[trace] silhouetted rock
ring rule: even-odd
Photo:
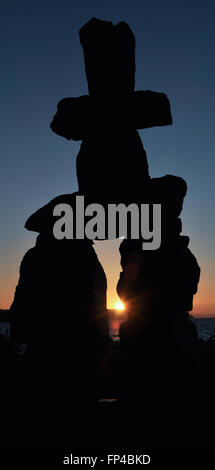
[[[195,257],[188,248],[189,238],[180,234],[182,229],[181,222],[179,218],[187,188],[185,181],[181,178],[169,175],[164,177],[151,179],[145,187],[144,198],[151,203],[160,203],[162,210],[162,237],[160,249],[151,251],[142,249],[142,240],[124,240],[120,247],[122,269],[117,288],[118,294],[126,304],[128,315],[128,321],[121,327],[121,338],[123,344],[130,343],[130,352],[135,349],[133,343],[142,342],[149,336],[149,330],[157,331],[163,340],[166,337],[175,343],[184,341],[186,333],[190,331],[190,343],[193,344],[193,338],[197,339],[197,334],[194,327],[189,328],[188,313],[193,309],[193,297],[197,291],[200,274],[200,269]]]
[[[172,120],[169,101],[165,94],[151,91],[136,91],[127,95],[117,96],[109,96],[105,95],[99,96],[93,96],[89,95],[73,98],[65,98],[60,101],[57,106],[57,111],[50,126],[54,132],[68,139],[79,140],[83,140],[93,135],[99,137],[100,132],[107,133],[107,129],[112,131],[126,134],[127,131],[137,130],[151,127],[168,125],[172,124]]]
[[[88,363],[92,353],[94,358],[99,355],[105,343],[108,339],[108,326],[106,308],[106,276],[93,248],[93,242],[86,240],[56,240],[53,235],[53,208],[58,202],[73,203],[74,199],[73,195],[65,195],[56,198],[32,215],[25,224],[28,229],[39,232],[35,246],[26,253],[22,261],[20,269],[20,277],[11,309],[11,336],[13,341],[17,343],[27,343],[38,354],[57,356],[59,361],[72,364],[74,360],[74,350],[80,360],[82,355]]]
[[[130,28],[125,22],[121,22],[115,26],[111,22],[103,21],[93,18],[80,29],[80,41],[82,45],[84,53],[85,65],[89,91],[92,94],[122,94],[130,92],[134,90],[135,60],[135,38]]]
[[[96,202],[102,201],[111,202],[123,202],[132,197],[140,193],[141,189],[148,177],[148,166],[145,152],[140,137],[136,131],[130,132],[126,135],[120,135],[118,132],[109,134],[108,130],[97,136],[92,136],[88,139],[83,141],[76,160],[77,170],[77,175],[80,191],[88,196],[94,197]]]

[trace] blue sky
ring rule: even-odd
[[[59,100],[64,97],[86,94],[87,90],[83,56],[78,34],[80,27],[93,16],[116,23],[122,20],[128,22],[136,37],[136,89],[148,89],[165,92],[169,97],[174,121],[173,126],[145,130],[140,132],[147,153],[151,176],[161,176],[168,173],[184,177],[188,184],[188,191],[182,215],[184,233],[191,237],[190,247],[197,257],[202,270],[201,283],[195,309],[197,313],[215,313],[214,283],[215,279],[215,236],[214,207],[215,203],[214,180],[215,171],[214,154],[215,65],[214,60],[215,35],[214,31],[215,5],[212,1],[159,1],[155,0],[107,1],[32,0],[8,1],[2,3],[0,23],[1,71],[1,124],[0,156],[1,160],[0,185],[0,211],[1,217],[0,250],[1,259],[0,270],[0,308],[10,304],[18,277],[19,264],[26,250],[33,245],[36,235],[27,232],[24,228],[25,221],[31,213],[57,195],[76,190],[75,160],[80,144],[67,141],[51,132],[49,125]],[[109,306],[112,301],[119,268],[119,258],[110,254],[113,248],[108,241],[100,251],[109,278]]]

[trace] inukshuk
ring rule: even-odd
[[[135,91],[135,38],[128,25],[122,21],[116,25],[93,18],[80,31],[80,40],[83,48],[89,95],[61,100],[51,125],[52,131],[68,139],[83,140],[77,158],[77,175],[80,194],[86,197],[87,202],[108,203],[158,203],[162,205],[162,246],[156,251],[142,251],[142,240],[124,240],[120,247],[123,268],[117,288],[119,295],[126,304],[128,319],[121,329],[121,338],[125,351],[133,351],[135,345],[141,344],[147,325],[160,332],[171,325],[172,332],[177,330],[177,325],[187,324],[188,312],[192,310],[192,300],[197,288],[199,277],[199,266],[188,248],[189,238],[181,235],[181,222],[179,218],[187,186],[183,179],[168,175],[161,178],[150,178],[146,154],[137,130],[157,126],[170,125],[172,121],[169,102],[165,94],[148,91]],[[54,222],[53,207],[61,201],[73,206],[76,194],[59,196],[31,216],[26,224],[26,228],[40,233],[35,247],[26,254],[22,262],[19,282],[12,307],[12,331],[15,341],[36,344],[41,335],[44,343],[51,337],[54,344],[58,337],[65,347],[76,342],[74,330],[83,332],[80,348],[85,356],[88,347],[100,343],[104,344],[107,334],[107,318],[104,314],[105,308],[106,281],[104,273],[89,240],[55,240],[52,231]],[[35,327],[38,314],[45,319],[43,334]]]
[[[168,327],[172,326],[172,333],[186,326],[187,331],[193,328],[187,328],[188,312],[192,310],[193,295],[196,293],[200,270],[195,258],[188,248],[189,238],[181,235],[181,221],[179,217],[187,189],[185,181],[181,178],[169,175],[159,178],[150,178],[146,155],[137,130],[151,127],[171,124],[172,120],[169,102],[165,94],[148,91],[134,91],[135,83],[135,38],[128,25],[122,21],[115,26],[109,22],[92,19],[80,30],[80,39],[84,53],[86,74],[88,82],[89,94],[78,98],[66,98],[58,103],[58,110],[51,125],[53,131],[69,139],[83,140],[77,159],[77,174],[80,192],[91,200],[106,203],[114,202],[157,203],[162,204],[162,241],[160,249],[154,251],[142,251],[142,241],[126,240],[121,244],[122,270],[117,289],[120,296],[125,303],[128,314],[128,322],[122,326],[121,337],[123,343],[137,343],[137,332],[142,336],[142,328],[148,325]]]

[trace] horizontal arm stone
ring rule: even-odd
[[[68,139],[78,140],[82,140],[90,134],[94,134],[105,127],[112,129],[121,129],[125,128],[125,132],[129,129],[142,129],[151,127],[168,125],[172,124],[172,119],[169,101],[165,94],[151,91],[138,91],[119,97],[111,96],[113,97],[102,96],[98,99],[89,95],[75,98],[65,98],[59,102],[57,112],[51,124],[51,129],[56,133]]]

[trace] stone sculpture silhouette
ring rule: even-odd
[[[182,226],[180,217],[187,186],[182,178],[170,175],[159,178],[150,178],[146,154],[137,129],[172,124],[169,101],[165,94],[148,91],[135,91],[135,39],[128,25],[122,22],[117,25],[93,18],[80,31],[80,39],[83,47],[89,95],[61,100],[51,126],[52,130],[65,138],[82,141],[77,160],[78,193],[60,195],[31,215],[25,225],[26,229],[38,233],[36,244],[23,258],[20,269],[20,277],[11,309],[11,344],[24,343],[28,345],[21,368],[17,367],[4,395],[16,389],[16,395],[10,400],[12,421],[18,431],[14,438],[15,443],[24,436],[31,450],[39,436],[43,445],[48,442],[51,448],[68,448],[71,444],[71,422],[73,426],[72,436],[74,448],[106,448],[107,443],[113,448],[131,449],[141,448],[143,439],[148,448],[165,448],[166,443],[174,448],[183,437],[186,446],[191,437],[197,444],[209,441],[209,435],[205,432],[207,421],[200,416],[200,425],[195,429],[196,409],[198,405],[198,395],[192,408],[187,398],[198,390],[205,408],[211,387],[208,373],[200,387],[199,377],[207,365],[207,372],[213,366],[204,350],[196,376],[193,371],[196,364],[190,351],[202,353],[202,344],[200,340],[196,349],[197,335],[189,317],[200,274],[198,263],[188,247],[190,238],[181,234]],[[126,304],[128,319],[121,325],[121,363],[114,377],[118,382],[120,402],[106,409],[88,402],[88,398],[101,397],[98,376],[102,369],[100,360],[108,347],[108,327],[106,307],[106,276],[93,248],[93,242],[86,238],[82,240],[56,240],[53,235],[53,208],[61,202],[74,207],[76,195],[84,195],[87,201],[107,204],[113,202],[162,204],[162,240],[160,248],[154,251],[142,251],[142,240],[124,240],[120,246],[122,270],[117,288],[120,297]],[[189,412],[189,425],[185,431],[184,424]],[[164,434],[163,421],[167,421],[168,432]],[[175,439],[171,432],[176,420]],[[10,363],[12,355],[11,347],[7,353]],[[141,420],[141,434],[137,421],[137,415]],[[69,423],[69,430],[66,426],[65,416]],[[11,438],[10,419],[8,434]],[[212,398],[207,409],[211,409]],[[17,387],[18,380],[22,387]]]
[[[52,131],[68,139],[83,140],[77,158],[77,173],[79,192],[90,201],[106,204],[111,202],[162,203],[162,247],[155,252],[142,252],[141,241],[126,240],[121,244],[122,271],[118,285],[118,294],[127,303],[128,321],[123,325],[121,334],[122,344],[129,343],[133,335],[136,342],[136,332],[147,323],[153,325],[173,321],[171,311],[174,304],[174,317],[186,317],[186,313],[192,309],[192,296],[196,292],[199,275],[198,264],[188,248],[189,238],[180,236],[181,222],[179,218],[187,185],[182,179],[171,176],[151,179],[148,170],[147,157],[137,130],[155,126],[170,125],[172,120],[169,102],[165,94],[149,91],[135,91],[135,38],[128,25],[122,22],[115,26],[111,23],[93,18],[80,31],[80,40],[83,48],[89,95],[61,100],[51,125]],[[64,363],[75,348],[79,347],[79,356],[87,357],[92,364],[100,353],[100,346],[105,345],[108,338],[108,330],[106,310],[106,280],[104,272],[89,240],[56,240],[53,235],[53,209],[56,204],[64,202],[73,206],[76,194],[59,196],[31,216],[26,223],[26,228],[39,233],[35,247],[28,251],[21,264],[19,281],[11,309],[12,322],[11,335],[14,342],[29,344],[31,349],[39,355],[38,342],[42,357],[48,350],[53,353],[61,351]],[[38,315],[43,322],[42,332],[38,326]],[[87,350],[96,352],[92,357],[86,354]],[[177,309],[174,302],[178,296]],[[180,285],[180,293],[176,288]]]

